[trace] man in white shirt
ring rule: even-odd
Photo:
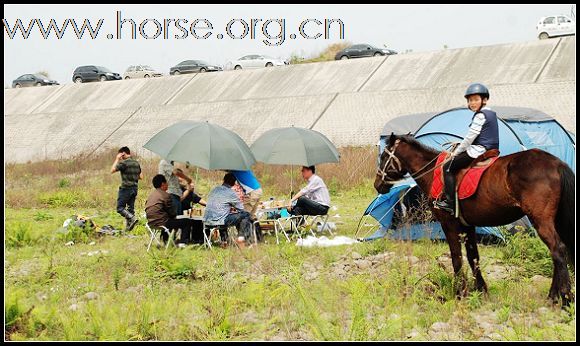
[[[290,204],[291,206],[293,201],[297,201],[295,206],[288,209],[291,215],[326,215],[330,205],[330,197],[327,187],[324,182],[319,176],[315,174],[315,166],[303,166],[301,171],[303,178],[307,180],[308,182],[307,186],[302,189],[291,199]]]

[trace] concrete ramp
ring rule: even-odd
[[[570,37],[561,38],[551,57],[538,77],[536,82],[549,82],[565,80],[575,80],[576,66],[576,40],[575,35]]]
[[[4,114],[28,114],[32,112],[58,92],[58,91],[66,86],[60,85],[58,86],[52,86],[34,87],[35,91],[31,92],[32,87],[14,89],[4,89]]]
[[[5,121],[8,127],[5,133],[5,162],[19,162],[36,161],[50,159],[65,159],[83,153],[89,153],[98,148],[116,129],[122,125],[135,109],[117,109],[115,110],[102,110],[55,113],[23,114],[9,115],[5,116]]]
[[[463,100],[457,97],[463,90],[463,86],[453,88],[442,88],[430,93],[425,90],[401,90],[374,92],[340,94],[317,123],[313,129],[324,134],[337,146],[362,145],[373,145],[377,143],[381,131],[386,122],[401,115],[428,112],[438,109],[443,110],[463,105]]]
[[[480,82],[489,85],[523,83],[533,83],[535,78],[549,57],[558,40],[544,40],[536,42],[456,49],[433,52],[396,55],[391,57],[370,79],[361,91],[375,91],[400,90],[465,86],[471,82]]]
[[[195,75],[187,75],[189,76],[164,77],[141,79],[134,79],[119,81],[95,82],[79,84],[72,84],[64,86],[59,91],[51,100],[35,109],[35,113],[46,113],[70,111],[78,111],[104,109],[126,108],[153,105],[162,105],[169,101],[176,91],[181,89],[184,85],[191,81]]]
[[[246,99],[255,99],[327,94],[357,91],[385,59],[385,57],[295,65],[252,70],[237,70],[218,73],[211,73],[199,74],[195,79],[176,95],[170,104],[176,104]]]
[[[125,145],[143,155],[153,155],[142,147],[156,132],[180,120],[187,119],[213,122],[235,131],[249,144],[268,129],[293,125],[314,129],[327,135],[337,146],[374,145],[385,122],[397,116],[415,113],[444,111],[450,108],[465,105],[463,94],[467,85],[474,82],[484,82],[491,90],[490,106],[498,105],[536,108],[554,117],[569,131],[576,132],[576,117],[575,36],[531,42],[347,60],[245,70],[193,74],[178,76],[21,89],[5,90],[6,162],[23,162],[48,158],[63,158]]]

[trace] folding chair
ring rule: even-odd
[[[331,229],[326,227],[328,220],[329,214],[324,214],[326,215],[305,215],[305,222],[307,222],[310,230],[311,234],[315,236],[314,229],[319,219],[322,223],[321,233],[325,231],[325,228],[327,229],[330,234],[330,235],[334,236],[334,234]]]
[[[160,243],[159,237],[162,231],[168,235],[168,239],[165,247],[167,250],[171,242],[175,246],[174,240],[176,231],[172,230],[170,231],[167,227],[163,226],[157,227],[152,227],[146,222],[145,223],[146,228],[149,232],[150,236],[150,240],[147,248],[147,252],[148,252],[154,240],[155,240],[158,246],[162,246],[161,241]],[[142,217],[146,220],[146,215],[144,212]]]
[[[207,246],[211,249],[211,240],[213,232],[218,231],[222,242],[226,242],[230,245],[232,244],[236,244],[235,240],[237,236],[237,229],[235,225],[227,226],[220,224],[204,224],[204,241]],[[255,224],[259,221],[254,221],[251,225],[252,229],[252,234],[255,242],[257,245],[257,236]]]
[[[301,233],[300,226],[304,221],[304,217],[301,215],[291,215],[293,216],[284,217],[276,219],[275,222],[276,227],[275,228],[277,243],[279,245],[278,234],[280,231],[286,238],[287,242],[291,241],[286,231],[287,229],[293,233],[293,234],[297,234],[300,239],[302,237]]]
[[[175,247],[174,237],[175,235],[175,230],[170,231],[167,227],[163,226],[159,227],[153,227],[153,228],[147,223],[146,222],[146,227],[149,232],[150,236],[151,237],[147,248],[147,252],[148,252],[150,248],[153,241],[154,240],[156,241],[158,246],[163,246],[158,238],[161,234],[161,232],[165,232],[168,236],[168,240],[165,248],[167,249],[172,242]]]
[[[205,245],[211,248],[212,244],[212,238],[213,234],[217,231],[222,242],[231,242],[231,240],[236,235],[232,235],[231,227],[235,229],[235,226],[226,226],[223,224],[204,223],[204,230],[203,232]]]

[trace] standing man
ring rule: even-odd
[[[121,175],[122,183],[118,190],[117,208],[117,212],[126,219],[126,226],[125,231],[131,231],[138,221],[134,214],[134,207],[138,189],[138,180],[144,178],[139,164],[136,160],[132,158],[129,148],[127,146],[120,148],[111,169],[112,174],[119,171]]]
[[[181,215],[183,211],[181,203],[181,199],[183,194],[179,181],[178,177],[179,177],[187,181],[188,185],[192,183],[192,179],[183,173],[181,169],[174,167],[174,161],[167,162],[169,161],[162,159],[159,164],[158,169],[158,173],[164,176],[168,184],[168,188],[167,191],[171,196],[177,215]]]

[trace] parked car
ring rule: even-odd
[[[394,50],[388,49],[375,47],[371,45],[367,44],[355,44],[338,52],[335,56],[335,60],[340,60],[345,59],[376,56],[393,55],[398,53]]]
[[[129,66],[123,75],[124,79],[136,78],[140,78],[159,77],[163,75],[162,73],[155,70],[147,65],[135,65],[133,66]]]
[[[72,79],[74,83],[82,83],[92,81],[122,80],[122,77],[117,73],[115,73],[106,68],[101,66],[91,65],[77,67],[74,71]]]
[[[222,68],[214,65],[210,65],[210,64],[204,61],[200,60],[187,60],[181,62],[175,66],[170,68],[169,75],[177,75],[185,73],[198,73],[220,71],[222,70]]]
[[[283,66],[288,64],[288,62],[283,60],[274,58],[264,55],[246,55],[235,60],[227,62],[225,68],[227,70],[232,70],[259,68],[277,66]]]
[[[565,15],[552,15],[554,16],[542,17],[536,26],[537,33],[539,39],[546,39],[559,36],[571,35],[575,35],[575,22],[569,17]]]
[[[13,88],[28,87],[35,86],[56,85],[60,84],[56,81],[50,79],[44,75],[40,74],[25,74],[13,80],[12,85]]]

